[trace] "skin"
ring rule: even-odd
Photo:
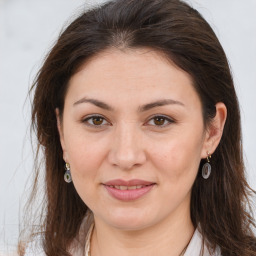
[[[95,220],[95,228],[92,236],[91,249],[92,256],[135,255],[162,255],[177,256],[189,242],[194,231],[190,216],[190,203],[191,189],[197,174],[200,161],[207,157],[207,152],[212,154],[220,141],[226,117],[226,109],[223,103],[216,104],[217,113],[210,127],[205,127],[203,123],[202,110],[200,99],[193,87],[191,77],[185,72],[163,58],[161,54],[149,49],[143,48],[130,50],[109,49],[99,54],[86,63],[71,77],[65,100],[63,116],[60,120],[58,108],[56,112],[64,160],[70,164],[73,183],[78,193],[86,205],[92,210]],[[149,193],[134,201],[124,202],[111,197],[102,183],[114,179],[121,179],[125,180],[140,179],[156,183]],[[139,106],[163,99],[172,99],[172,104],[154,107],[143,112],[138,112]],[[99,100],[111,106],[113,110],[106,110],[84,100],[90,98]],[[99,115],[104,119],[85,119],[95,114]],[[154,117],[160,115],[169,118],[170,122],[166,119],[158,120]]]

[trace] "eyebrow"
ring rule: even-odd
[[[183,106],[185,105],[182,102],[171,99],[161,99],[138,107],[138,112],[144,112],[153,108],[168,105],[174,105],[172,104]],[[114,108],[106,103],[96,99],[88,98],[85,97],[77,101],[73,104],[75,106],[84,103],[90,103],[95,105],[96,106],[105,110],[112,111],[114,111]]]

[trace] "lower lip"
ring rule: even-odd
[[[155,184],[153,184],[141,188],[130,190],[121,190],[111,187],[104,185],[107,190],[111,196],[119,200],[126,201],[130,201],[138,199],[146,194],[152,189]]]

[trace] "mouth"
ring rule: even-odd
[[[127,186],[122,186],[114,185],[116,186],[110,185],[105,185],[111,188],[114,188],[120,190],[134,190],[139,189],[153,185],[155,184],[153,183],[149,185],[143,185]]]
[[[146,186],[150,185],[155,184],[155,182],[149,181],[138,179],[134,179],[126,181],[127,180],[117,179],[113,179],[115,180],[111,180],[104,183],[104,185],[109,186],[111,186],[116,187],[114,186],[121,187],[132,187],[132,189],[135,189],[135,185],[137,187],[142,186]]]
[[[130,201],[138,199],[147,194],[151,191],[151,190],[156,184],[156,183],[148,181],[140,180],[132,180],[128,181],[120,180],[112,180],[103,184],[106,189],[111,196],[116,199],[123,201]]]

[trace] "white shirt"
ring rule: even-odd
[[[204,256],[221,256],[221,252],[219,246],[214,253],[210,254],[210,253],[205,245],[203,247],[203,241],[201,233],[196,229],[190,242],[184,255],[185,256],[199,256],[202,248],[204,248],[203,255]]]
[[[215,252],[211,254],[210,253],[205,245],[203,246],[202,245],[203,241],[201,233],[196,229],[193,235],[184,255],[182,256],[198,256],[202,255],[200,254],[203,247],[203,255],[204,256],[221,256],[220,248],[217,248]],[[93,228],[93,224],[92,224],[88,232],[86,239],[85,252],[84,256],[89,256],[91,235]]]
[[[217,248],[215,252],[211,254],[210,253],[205,245],[203,246],[202,247],[203,241],[202,236],[200,232],[196,229],[193,235],[184,255],[185,256],[201,256],[201,251],[203,247],[203,256],[221,256],[221,253],[220,248]],[[91,224],[88,232],[86,237],[86,241],[85,248],[78,247],[77,246],[75,250],[71,250],[70,253],[74,256],[89,256],[90,246],[90,242],[94,224]],[[25,254],[25,256],[45,256],[44,252],[36,250],[36,253],[34,249],[32,250],[28,247]]]

